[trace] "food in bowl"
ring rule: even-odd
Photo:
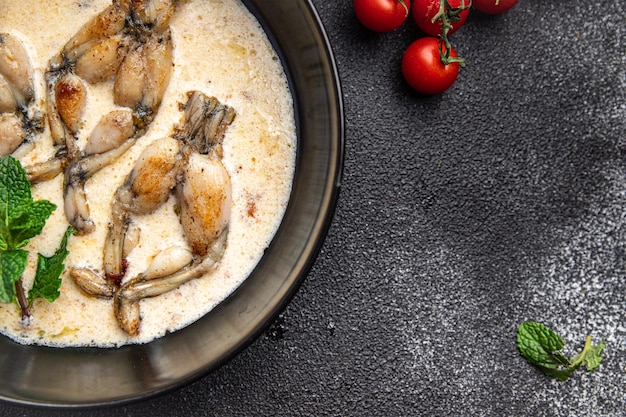
[[[23,45],[31,67],[32,97],[24,97],[15,114],[23,121],[23,140],[13,152],[26,168],[33,185],[33,198],[49,200],[58,206],[41,234],[29,242],[30,253],[52,254],[69,223],[78,231],[69,239],[60,297],[53,304],[39,299],[26,323],[14,304],[0,304],[1,332],[20,343],[54,346],[116,346],[133,343],[145,343],[190,324],[207,313],[242,283],[259,261],[280,223],[289,198],[295,165],[296,139],[293,105],[286,77],[274,50],[257,21],[238,0],[215,1],[195,0],[181,1],[97,0],[84,2],[60,1],[8,0],[0,5],[0,31]],[[36,259],[32,258],[23,279],[25,288],[32,284]],[[208,142],[197,144],[198,131],[207,132]],[[39,129],[33,121],[44,120]]]

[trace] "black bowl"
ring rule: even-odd
[[[298,155],[292,195],[281,226],[258,266],[247,280],[228,298],[215,309],[190,326],[144,345],[130,345],[117,348],[50,348],[38,346],[23,346],[0,336],[0,399],[17,404],[51,407],[92,407],[125,403],[147,398],[183,386],[214,370],[243,349],[260,334],[287,304],[305,278],[317,255],[332,218],[340,185],[343,157],[343,112],[339,82],[329,43],[313,5],[308,0],[242,0],[262,24],[281,58],[290,83],[294,98],[298,136]]]

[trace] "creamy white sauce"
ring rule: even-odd
[[[180,2],[170,25],[173,33],[175,69],[158,114],[148,131],[122,158],[94,175],[86,184],[89,207],[97,228],[91,235],[71,236],[60,298],[53,303],[37,299],[32,309],[32,319],[30,325],[23,325],[17,306],[10,304],[0,304],[0,332],[21,343],[57,346],[94,346],[109,347],[132,343],[144,343],[181,328],[199,319],[235,290],[247,277],[258,262],[279,226],[290,194],[295,162],[296,139],[292,100],[281,64],[258,22],[238,0],[189,0]],[[225,135],[223,163],[231,177],[233,200],[227,250],[216,271],[163,295],[141,301],[141,323],[139,337],[130,337],[120,329],[113,314],[112,300],[87,296],[77,288],[67,271],[70,266],[87,267],[101,271],[103,248],[113,196],[143,149],[154,140],[168,135],[181,116],[178,106],[188,90],[199,90],[233,107],[237,116]],[[0,32],[9,32],[23,39],[31,55],[38,89],[43,90],[43,74],[50,60],[83,24],[110,4],[110,0],[3,0],[0,4]],[[151,215],[135,217],[134,221],[141,229],[141,241],[129,256],[128,278],[143,272],[157,253],[173,246],[187,247],[171,198],[167,204]],[[23,281],[27,291],[32,284],[37,251],[49,257],[57,247],[68,224],[63,213],[62,178],[61,174],[54,179],[33,187],[34,199],[46,199],[58,205],[41,234],[32,240],[26,249],[30,251],[29,267]],[[111,81],[90,87],[85,121],[80,133],[79,147],[100,117],[114,108]],[[25,164],[47,159],[52,153],[52,145],[47,130],[39,138],[36,149],[21,160]]]

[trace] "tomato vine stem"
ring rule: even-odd
[[[405,11],[405,18],[408,17],[409,13],[409,9],[404,0],[398,0],[399,3],[404,7]]]
[[[440,0],[440,10],[432,19],[433,23],[440,19],[442,23],[442,32],[440,36],[442,41],[439,48],[442,63],[445,65],[456,62],[462,67],[465,67],[465,59],[461,57],[450,57],[451,45],[448,38],[448,34],[452,27],[452,23],[459,21],[461,18],[460,16],[462,12],[470,8],[472,4],[472,0],[461,0],[459,7],[453,7],[450,5],[448,0]]]

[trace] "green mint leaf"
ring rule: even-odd
[[[31,238],[41,233],[46,222],[50,215],[57,207],[53,204],[46,200],[41,200],[32,202],[14,214],[14,217],[10,223],[11,240],[9,242],[9,247],[20,248],[26,245]]]
[[[548,376],[553,377],[560,381],[564,381],[567,380],[574,369],[555,369],[538,366],[538,367],[544,374]]]
[[[593,371],[599,367],[601,362],[603,358],[602,353],[605,347],[605,342],[601,341],[599,345],[595,346],[591,346],[589,353],[586,356],[583,361],[583,364],[587,367],[587,371],[589,372]]]
[[[28,303],[30,307],[36,298],[42,298],[50,302],[56,301],[60,294],[59,289],[62,282],[61,275],[65,269],[64,260],[68,254],[67,245],[69,236],[76,231],[71,227],[68,227],[65,233],[58,249],[51,257],[46,257],[38,253],[38,260],[37,269],[33,285],[28,294]]]
[[[56,205],[45,200],[33,201],[29,182],[25,171],[18,160],[10,156],[0,157],[0,250],[7,250],[18,249],[26,245],[31,238],[41,233],[47,219],[56,208]]]
[[[562,366],[569,366],[569,361],[559,352],[564,346],[564,342],[560,336],[550,329],[543,325],[535,322],[529,321],[519,326],[516,337],[518,349],[523,357],[530,363],[534,365],[550,369],[558,369]]]
[[[591,337],[587,335],[585,346],[582,352],[570,359],[564,356],[560,351],[565,346],[562,338],[552,330],[539,323],[529,321],[521,324],[518,329],[516,337],[518,349],[523,357],[531,364],[536,366],[547,375],[562,381],[566,380],[570,374],[582,365],[586,366],[588,371],[592,371],[598,368],[602,359],[601,355],[606,345],[602,340],[598,346],[591,345]]]
[[[0,157],[0,202],[5,213],[14,211],[16,207],[23,206],[33,199],[32,198],[30,187],[26,174],[18,160],[10,156]]]
[[[586,366],[588,372],[590,372],[598,368],[603,358],[602,353],[605,347],[605,342],[601,340],[600,344],[595,346],[591,344],[591,337],[587,336],[586,340],[585,345],[582,352],[572,358],[572,364],[577,367],[582,365]]]
[[[528,321],[519,326],[516,338],[518,348],[521,354],[529,363],[538,367],[546,375],[557,378],[560,381],[565,381],[573,370],[569,361],[560,351],[564,346],[564,342],[562,338],[552,330],[539,323]]]
[[[16,297],[15,283],[19,280],[27,265],[28,252],[23,250],[8,250],[4,251],[0,251],[0,302],[6,303],[10,303],[14,301]]]
[[[14,158],[10,156],[0,157],[0,245],[0,250],[12,249],[9,242],[12,242],[11,229],[11,224],[15,217],[20,214],[21,208],[27,206],[32,200],[31,190],[26,175],[20,163]]]

